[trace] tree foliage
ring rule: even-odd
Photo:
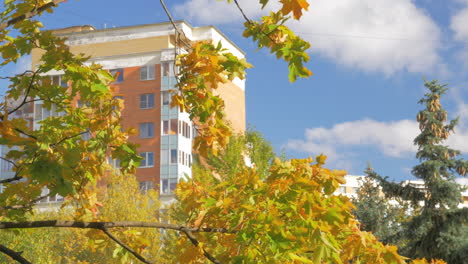
[[[262,153],[246,148],[256,166],[250,167],[239,165],[238,170],[203,170],[203,175],[179,184],[176,190],[181,222],[177,224],[157,223],[153,211],[143,212],[122,208],[119,213],[109,205],[103,206],[97,192],[108,168],[104,165],[107,156],[120,160],[122,177],[135,169],[141,158],[137,156],[134,145],[126,141],[130,131],[120,131],[122,101],[112,99],[112,75],[97,64],[86,65],[87,55],[71,53],[64,40],[55,36],[49,31],[41,31],[42,25],[37,19],[44,11],[53,12],[53,7],[64,0],[6,0],[0,18],[0,50],[4,65],[15,62],[34,48],[42,49],[41,63],[35,69],[16,76],[4,77],[10,80],[5,101],[0,104],[0,144],[11,149],[3,159],[14,166],[14,177],[0,180],[6,188],[0,195],[0,229],[51,227],[89,229],[86,233],[87,247],[77,251],[85,255],[70,257],[70,261],[85,261],[89,253],[101,261],[110,262],[110,255],[125,262],[130,255],[145,263],[158,262],[152,255],[159,236],[157,232],[123,229],[128,226],[175,230],[174,239],[162,241],[176,247],[178,254],[167,255],[165,261],[178,257],[181,263],[205,262],[262,263],[290,262],[295,263],[404,263],[406,258],[397,255],[397,247],[380,243],[371,233],[359,230],[359,224],[352,214],[353,205],[347,198],[333,194],[339,183],[343,183],[345,171],[331,170],[324,167],[325,156],[299,160],[280,161],[276,158],[271,165],[267,146]],[[243,79],[249,64],[226,51],[218,44],[199,42],[185,44],[186,54],[177,58],[180,69],[177,86],[173,92],[173,104],[188,112],[199,129],[199,135],[195,142],[195,148],[203,160],[229,153],[224,150],[231,132],[224,119],[223,102],[213,91],[217,85],[237,77]],[[244,36],[253,38],[259,48],[266,47],[289,64],[290,81],[312,74],[303,65],[309,60],[306,50],[310,45],[298,37],[284,23],[289,19],[299,19],[308,6],[307,0],[280,0],[281,8],[256,22],[246,18]],[[45,197],[40,194],[43,189],[49,189],[49,196],[58,194],[66,198],[65,206],[77,208],[72,216],[56,216],[65,219],[69,217],[74,221],[40,221],[24,222],[36,202]],[[119,178],[118,183],[111,181],[108,196],[117,201],[134,202],[134,208],[153,207],[155,199],[128,197],[123,189],[135,190],[135,186],[126,186],[127,179]],[[33,127],[15,114],[32,102],[41,102],[44,108],[57,114],[41,120],[38,127]],[[63,71],[67,87],[54,82],[46,75],[52,70]],[[1,244],[0,251],[23,263],[30,263],[19,253]],[[110,222],[119,217],[141,219],[154,222]],[[81,234],[65,233],[60,235],[72,239],[70,243],[80,242]],[[15,248],[22,242],[14,232],[11,244]],[[110,239],[122,248],[109,246]],[[76,99],[86,102],[83,106],[77,106]],[[269,0],[259,0],[264,7]],[[413,263],[427,263],[424,259]],[[112,193],[113,188],[120,190]]]
[[[114,263],[118,260],[122,263],[134,262],[138,261],[131,254],[98,230],[86,230],[71,228],[42,228],[38,229],[0,230],[0,239],[3,245],[25,253],[21,254],[27,259],[32,260],[36,263]],[[98,219],[88,217],[82,220],[94,220],[111,222],[122,221],[138,221],[159,222],[159,208],[158,197],[154,189],[147,193],[140,193],[139,185],[134,175],[115,174],[111,173],[106,179],[107,188],[100,187],[96,193],[101,205]],[[158,229],[138,228],[120,228],[114,231],[115,236],[133,248],[147,259],[155,263],[161,263],[159,252],[161,251],[160,233]],[[54,219],[59,219],[73,222],[77,207],[73,203],[57,212],[57,208],[52,205],[35,212],[26,216],[29,221],[36,221]],[[8,257],[0,255],[0,263],[8,263]]]
[[[361,180],[361,184],[357,192],[357,196],[351,200],[356,207],[354,214],[361,224],[360,228],[365,231],[372,232],[379,240],[385,244],[398,242],[392,239],[395,233],[401,232],[401,223],[404,222],[407,217],[411,213],[408,202],[401,200],[391,200],[383,194],[380,187],[376,181],[369,177],[365,177]]]
[[[440,98],[447,90],[446,85],[441,85],[436,81],[426,81],[425,85],[429,91],[419,102],[426,107],[417,114],[417,119],[421,133],[415,138],[414,142],[418,147],[417,158],[422,162],[413,168],[412,174],[425,183],[422,189],[408,183],[398,184],[389,182],[372,170],[366,171],[370,176],[379,180],[385,194],[389,197],[402,198],[412,202],[414,206],[414,215],[402,224],[403,230],[393,235],[401,247],[401,252],[405,255],[412,257],[440,258],[445,260],[449,263],[465,263],[468,258],[468,235],[467,231],[468,213],[467,208],[458,209],[461,198],[461,188],[454,180],[457,173],[465,177],[468,170],[468,162],[456,157],[461,153],[443,144],[453,132],[458,119],[447,121],[447,113],[440,104]]]

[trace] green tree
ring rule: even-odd
[[[410,213],[407,202],[394,200],[392,201],[383,194],[380,187],[376,181],[369,177],[366,177],[361,180],[361,184],[357,191],[357,196],[351,200],[356,207],[354,213],[361,225],[361,229],[367,231],[371,232],[382,242],[386,244],[393,244],[397,241],[392,240],[393,235],[401,231],[401,223],[405,220],[406,215]]]
[[[367,171],[368,175],[379,181],[387,197],[395,197],[412,202],[414,206],[414,215],[409,218],[407,222],[402,223],[402,230],[396,234],[394,239],[398,240],[402,254],[414,258],[420,257],[431,258],[440,258],[445,260],[449,263],[465,263],[468,258],[468,235],[467,231],[468,215],[468,208],[459,209],[458,206],[461,200],[461,187],[454,181],[456,173],[465,176],[468,170],[468,162],[456,157],[461,153],[443,144],[454,130],[458,119],[447,121],[447,113],[440,104],[440,98],[447,90],[446,85],[441,85],[436,81],[425,81],[425,85],[429,91],[419,102],[426,107],[417,114],[417,119],[421,133],[415,138],[414,142],[418,147],[417,158],[422,162],[413,168],[412,174],[425,183],[422,189],[410,184],[397,184],[388,181],[372,170]]]

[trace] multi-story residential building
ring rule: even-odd
[[[125,129],[132,127],[138,129],[138,134],[130,137],[130,141],[139,144],[138,150],[143,159],[136,175],[142,190],[153,188],[159,189],[162,201],[169,200],[178,181],[183,177],[191,177],[192,151],[192,142],[194,135],[194,129],[188,114],[170,107],[171,97],[169,91],[176,83],[174,64],[175,53],[180,52],[175,45],[175,30],[171,22],[95,30],[93,26],[79,26],[53,30],[55,35],[66,38],[72,52],[90,56],[89,63],[97,63],[118,76],[114,84],[115,96],[124,101],[124,109],[122,113],[122,124]],[[225,101],[226,116],[235,132],[245,132],[245,80],[235,79],[234,81],[220,86],[218,93]],[[183,32],[189,41],[209,40],[215,43],[221,42],[224,48],[240,58],[244,58],[244,53],[217,29],[211,26],[201,27],[193,27],[182,20],[175,23],[178,29]],[[60,115],[42,107],[41,101],[37,102],[22,114],[30,120],[32,126],[37,127],[39,121],[51,115]],[[63,71],[52,71],[48,73],[53,81],[64,86],[73,85],[62,80]],[[44,51],[36,48],[32,53],[32,70],[41,63],[40,58]],[[118,161],[108,161],[112,163],[118,163]],[[78,101],[77,106],[83,102]]]
[[[366,176],[346,175],[345,177],[346,183],[340,185],[335,194],[341,194],[346,196],[350,198],[357,198],[357,192],[364,180]],[[464,178],[459,178],[455,180],[459,184],[465,189],[461,192],[462,200],[459,205],[459,207],[468,207],[468,181]],[[424,182],[421,180],[407,180],[402,183],[406,185],[411,185],[420,189],[424,189]]]

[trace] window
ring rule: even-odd
[[[143,158],[140,162],[140,168],[144,168],[153,167],[154,165],[154,152],[143,152],[138,154]]]
[[[144,94],[140,95],[140,109],[150,109],[154,107],[154,94]]]
[[[171,77],[178,74],[178,67],[175,67],[173,60],[168,62],[162,62],[161,67],[162,76],[167,77]]]
[[[117,69],[113,69],[109,71],[112,76],[114,76],[116,84],[117,83],[119,83],[124,81],[124,70],[121,68]]]
[[[42,103],[36,103],[34,106],[34,119],[36,122],[39,121],[43,120],[49,117],[59,117],[64,115],[64,112],[58,112],[57,109],[56,105],[52,105],[51,104],[50,109],[45,108]]]
[[[166,77],[169,76],[170,76],[170,66],[169,62],[163,62],[161,66],[162,68],[162,75]]]
[[[171,178],[167,179],[162,179],[161,182],[161,193],[164,194],[168,194],[172,193],[175,189],[177,184],[177,178]]]
[[[161,99],[162,97],[162,105],[170,105],[170,95],[168,91],[163,91],[162,94]]]
[[[142,138],[150,138],[154,137],[154,123],[140,123],[139,128],[139,137]]]
[[[50,76],[52,84],[53,85],[60,85],[62,87],[68,87],[67,81],[65,81],[62,75],[54,75]]]
[[[163,120],[162,123],[162,135],[177,135],[178,127],[178,120],[176,119],[172,119],[168,120]]]
[[[162,133],[164,135],[168,135],[169,133],[169,120],[163,120]]]
[[[173,164],[177,164],[177,150],[175,149],[171,149],[170,152],[170,163]]]
[[[155,66],[153,65],[145,65],[140,68],[140,80],[154,80],[155,78]]]
[[[107,165],[108,163],[111,167],[116,168],[120,168],[120,160],[118,159],[112,159],[111,155],[110,157],[109,155],[107,158]]]
[[[170,129],[169,134],[171,135],[175,135],[177,134],[178,126],[178,120],[176,119],[171,119],[170,122]]]
[[[153,182],[151,181],[144,181],[139,183],[139,189],[141,193],[146,193],[150,190],[153,189]]]

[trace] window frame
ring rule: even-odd
[[[154,138],[155,135],[154,124],[153,122],[142,122],[144,123],[139,123],[139,138],[143,139],[148,138]],[[146,127],[144,129],[144,126],[148,126]],[[146,134],[143,134],[144,133]]]
[[[140,164],[139,168],[150,168],[154,167],[154,160],[155,162],[154,152],[140,152],[139,155],[140,156],[143,158],[140,162]],[[150,165],[148,161],[151,159],[148,159],[150,155],[152,156],[151,163]]]
[[[155,65],[153,64],[149,65],[144,65],[140,67],[140,81],[155,80]],[[143,68],[145,71],[144,77],[143,74]]]
[[[155,98],[154,93],[146,93],[144,94],[140,94],[139,99],[139,109],[153,109],[155,105]],[[146,104],[143,107],[142,103]],[[152,100],[148,100],[151,98],[152,98]],[[144,101],[143,99],[144,97]]]
[[[118,72],[119,74],[113,83],[122,83],[124,80],[124,68],[117,68],[113,69],[110,69],[109,72],[111,75],[115,77],[116,73]]]

